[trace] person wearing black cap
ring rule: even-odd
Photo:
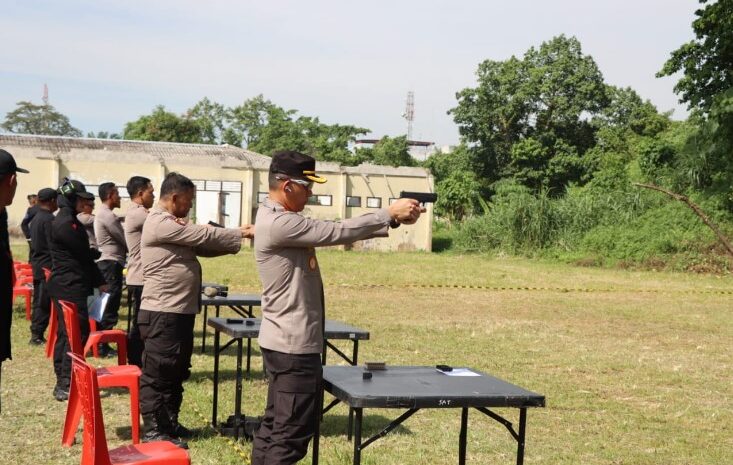
[[[415,199],[399,199],[385,209],[337,222],[310,219],[300,215],[312,193],[314,183],[325,183],[326,179],[316,174],[314,158],[297,152],[287,151],[273,154],[269,177],[269,194],[257,212],[254,243],[255,257],[262,285],[262,319],[259,342],[269,380],[265,415],[253,441],[252,465],[296,464],[306,454],[308,445],[317,428],[322,372],[321,361],[324,339],[325,310],[323,287],[315,247],[347,244],[372,237],[386,237],[390,226],[415,223],[424,210]]]
[[[14,158],[9,152],[0,149],[0,371],[3,361],[11,358],[11,337],[12,307],[12,292],[14,281],[13,259],[10,249],[6,207],[12,204],[17,186],[17,173],[28,173],[28,171],[18,167]]]
[[[29,261],[32,254],[32,242],[30,232],[30,225],[35,216],[39,209],[38,204],[38,196],[35,194],[28,194],[27,199],[29,206],[21,223],[21,229],[28,243],[29,247]]]
[[[87,192],[84,185],[80,181],[65,179],[58,191],[58,200],[59,212],[51,224],[49,242],[52,258],[52,270],[48,285],[49,294],[56,304],[56,308],[60,309],[59,300],[65,300],[76,304],[83,346],[90,332],[88,319],[87,296],[91,295],[94,287],[98,287],[101,292],[105,292],[108,288],[102,275],[95,263],[100,254],[89,248],[89,241],[83,225],[79,222],[76,216],[82,210],[85,200],[93,199],[93,195]],[[58,322],[57,340],[54,349],[54,368],[57,379],[53,394],[57,401],[67,400],[70,381],[71,361],[67,354],[70,348],[62,312],[57,311]]]
[[[33,307],[30,344],[39,345],[45,343],[44,332],[48,326],[50,314],[50,298],[48,294],[46,279],[46,270],[50,271],[52,267],[51,253],[49,243],[51,225],[54,219],[53,213],[57,210],[57,191],[51,188],[45,188],[38,191],[37,202],[38,209],[30,228],[30,235],[33,246],[31,252],[31,263],[33,271],[34,288],[33,297]]]

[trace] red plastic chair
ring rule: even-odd
[[[13,290],[13,306],[15,303],[15,299],[20,296],[25,297],[26,320],[31,320],[31,312],[33,288],[33,279],[32,275],[20,275],[16,273],[16,281]]]
[[[190,458],[188,452],[168,441],[158,441],[124,446],[108,450],[100,399],[99,390],[101,377],[98,371],[84,361],[83,357],[69,353],[72,360],[72,379],[76,386],[75,391],[84,414],[83,446],[81,461],[81,465],[190,465]]]
[[[48,336],[45,349],[45,354],[47,358],[53,357],[54,348],[57,337],[57,327],[58,323],[57,316],[57,312],[53,300],[51,300],[50,307],[50,316],[48,330]],[[43,270],[46,282],[49,281],[51,274],[51,270],[44,267]]]
[[[117,366],[101,367],[96,370],[99,386],[106,388],[113,387],[123,387],[128,389],[130,393],[130,406],[132,425],[132,440],[134,444],[139,443],[139,379],[141,375],[141,369],[134,365],[121,364]],[[69,447],[73,445],[75,433],[77,429],[82,412],[81,400],[75,386],[74,376],[72,376],[66,417],[62,435],[62,444]],[[76,305],[66,301],[59,301],[62,308],[66,330],[72,353],[84,360]]]

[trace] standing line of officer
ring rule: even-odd
[[[40,345],[46,342],[44,335],[49,323],[51,302],[48,290],[46,275],[52,268],[52,259],[50,245],[51,226],[54,219],[53,213],[57,210],[57,190],[50,188],[43,188],[37,193],[37,205],[38,209],[30,226],[30,234],[32,247],[31,252],[31,262],[33,273],[34,288],[33,293],[33,306],[30,344]]]
[[[128,335],[128,363],[136,365],[142,368],[142,355],[144,347],[141,337],[137,320],[140,308],[144,281],[140,250],[140,245],[143,227],[149,210],[153,205],[154,199],[154,188],[149,178],[138,176],[132,176],[125,185],[131,201],[126,213],[123,228],[128,251],[126,283],[130,300],[129,307],[132,313],[131,318],[131,325]]]
[[[101,204],[94,219],[94,231],[99,251],[101,255],[97,264],[108,286],[109,298],[98,326],[100,330],[106,330],[113,329],[117,324],[122,291],[123,271],[127,249],[124,231],[120,219],[114,214],[113,210],[120,207],[120,196],[117,186],[109,181],[100,185],[98,190]],[[106,344],[101,344],[99,350],[100,356],[112,356],[117,354]]]
[[[52,259],[52,273],[48,282],[49,294],[56,304],[58,321],[57,340],[54,349],[54,369],[56,376],[56,383],[53,393],[56,400],[63,401],[68,399],[71,373],[71,360],[67,353],[71,350],[59,301],[64,300],[76,304],[82,344],[86,343],[90,331],[88,317],[87,297],[92,294],[95,287],[102,291],[107,291],[108,287],[95,261],[99,256],[98,252],[90,248],[87,233],[77,218],[77,214],[83,210],[85,202],[93,199],[93,195],[87,192],[85,186],[79,181],[65,179],[59,190],[58,202],[59,210],[51,225],[50,244]]]

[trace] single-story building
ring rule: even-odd
[[[192,179],[197,187],[196,201],[190,217],[197,223],[204,224],[211,220],[231,228],[254,222],[257,207],[267,195],[270,158],[235,146],[26,135],[0,134],[0,147],[12,153],[19,165],[32,173],[20,176],[15,202],[8,209],[10,227],[19,225],[27,208],[26,196],[46,187],[57,187],[64,177],[81,180],[94,195],[102,182],[113,182],[119,186],[123,202],[117,214],[123,216],[130,198],[123,186],[132,175],[150,177],[157,192],[164,176],[170,172],[179,172]],[[336,163],[317,162],[317,172],[328,179],[328,183],[315,185],[313,194],[303,214],[314,218],[334,220],[354,217],[387,205],[399,196],[401,191],[433,192],[433,178],[426,169],[411,167],[393,167],[365,164],[354,167],[342,166]],[[389,238],[369,240],[356,244],[355,248],[381,250],[431,250],[433,206],[428,203],[426,212],[415,225],[404,226],[392,232]]]

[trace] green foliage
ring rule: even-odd
[[[684,44],[673,53],[657,76],[670,76],[681,71],[685,73],[675,86],[675,90],[681,97],[681,102],[687,102],[690,107],[707,112],[712,106],[716,96],[733,87],[733,0],[700,0],[700,4],[708,4],[695,12],[697,18],[692,24],[696,39]]]
[[[110,133],[106,131],[99,131],[96,133],[92,132],[88,132],[86,136],[87,138],[108,139],[113,139],[118,140],[122,138],[121,134],[115,133]]]
[[[188,117],[180,117],[173,113],[166,111],[164,107],[161,105],[156,107],[151,114],[142,116],[137,120],[126,124],[124,129],[123,138],[130,140],[162,141],[171,142],[196,143],[203,143],[200,124],[195,120]]]
[[[530,187],[535,191],[548,190],[555,195],[562,192],[570,182],[583,182],[584,174],[583,154],[595,144],[594,129],[587,117],[599,114],[608,104],[607,87],[593,58],[583,54],[578,40],[561,35],[541,44],[540,49],[530,48],[521,60],[515,57],[502,61],[487,60],[480,64],[478,71],[478,87],[465,89],[457,94],[458,106],[451,110],[463,138],[472,148],[480,165],[479,176],[491,183],[503,178],[511,178]]]
[[[386,136],[381,139],[371,148],[363,148],[357,149],[354,155],[354,160],[360,162],[366,162],[379,165],[402,166],[416,166],[416,162],[409,153],[409,148],[406,136],[402,136],[391,138]]]
[[[82,135],[81,131],[71,125],[68,117],[60,113],[52,106],[47,104],[37,105],[27,101],[21,101],[16,104],[17,108],[12,111],[7,113],[5,120],[0,127],[12,133],[78,137]]]

